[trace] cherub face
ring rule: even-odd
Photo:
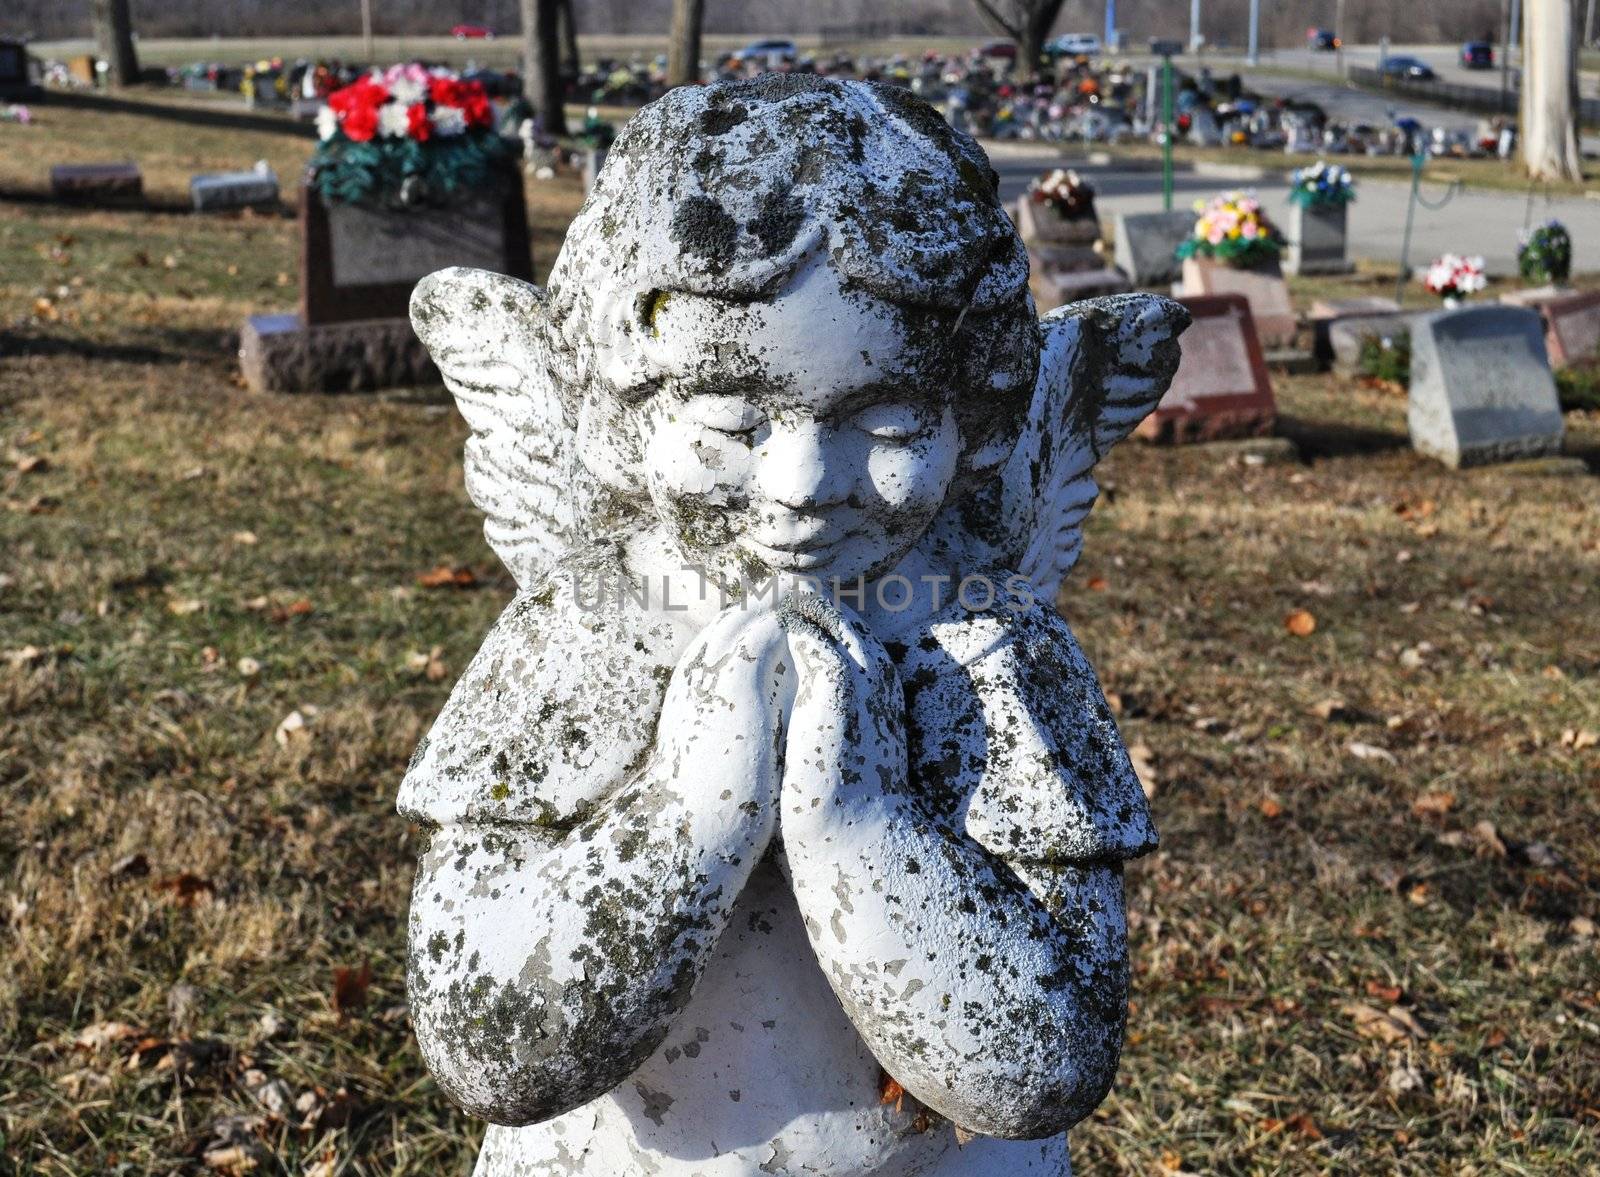
[[[772,300],[745,304],[675,293],[657,301],[645,350],[660,388],[638,411],[649,488],[658,513],[673,529],[686,555],[705,563],[708,574],[728,579],[790,573],[849,583],[888,572],[919,540],[945,501],[957,471],[962,441],[952,409],[950,341],[956,317],[905,309],[842,285],[830,266],[817,261]]]

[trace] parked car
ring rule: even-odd
[[[1486,70],[1494,68],[1494,55],[1492,45],[1486,41],[1470,41],[1462,45],[1460,52],[1460,63],[1463,68],[1475,70]]]
[[[1063,34],[1046,43],[1045,49],[1048,54],[1054,56],[1077,57],[1081,56],[1094,57],[1101,53],[1101,42],[1098,36],[1091,34]]]
[[[986,43],[979,48],[977,52],[980,57],[991,59],[1009,61],[1016,61],[1018,49],[1015,43],[1007,40],[994,40]]]
[[[451,35],[457,40],[480,39],[494,39],[496,33],[490,28],[485,26],[468,24],[457,24],[451,28]]]
[[[1307,34],[1308,46],[1315,51],[1335,51],[1341,47],[1342,42],[1332,30],[1321,28],[1310,28]]]
[[[775,55],[793,60],[799,56],[799,49],[793,41],[782,39],[767,39],[753,42],[739,51],[735,56],[739,61],[764,60]]]
[[[1436,72],[1426,63],[1415,57],[1403,55],[1389,56],[1380,64],[1379,71],[1383,76],[1410,80],[1427,81],[1436,79]]]

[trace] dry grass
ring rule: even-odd
[[[230,334],[245,314],[292,303],[294,235],[289,219],[66,211],[30,200],[0,210],[0,954],[0,1173],[140,1173],[194,1170],[231,1124],[260,1151],[262,1172],[466,1173],[479,1130],[449,1107],[425,1075],[404,1019],[401,955],[414,834],[392,812],[404,760],[512,588],[484,546],[459,480],[460,420],[435,394],[359,398],[248,397],[235,386]],[[1600,479],[1447,472],[1408,452],[1401,400],[1323,376],[1279,381],[1287,431],[1302,441],[1305,462],[1249,467],[1224,450],[1124,448],[1112,456],[1084,562],[1062,602],[1153,767],[1163,850],[1131,872],[1136,1001],[1119,1089],[1075,1138],[1082,1173],[1587,1173],[1600,1166],[1600,1000],[1596,948],[1600,749],[1562,734],[1600,731]],[[577,205],[574,181],[537,188],[535,215],[552,228]],[[478,570],[478,590],[424,590],[416,575],[442,562]],[[364,1006],[336,1009],[335,969],[372,968]],[[272,1114],[248,1089],[255,1070],[310,1109]],[[1600,417],[1569,417],[1573,446],[1600,467]],[[114,1021],[138,1033],[98,1048],[75,1045],[85,1030]],[[0,127],[0,183],[20,168],[14,129]],[[167,122],[117,132],[184,151]],[[1315,614],[1315,633],[1293,638],[1282,619],[1296,608]],[[285,716],[314,707],[303,733],[274,737]],[[241,133],[237,156],[254,159],[266,146]],[[539,232],[542,271],[556,237]]]

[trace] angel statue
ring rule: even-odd
[[[1129,973],[1121,864],[1157,845],[1146,802],[1094,673],[1052,602],[1079,549],[1096,461],[1151,410],[1171,380],[1187,313],[1159,296],[1125,296],[1068,306],[1039,321],[1028,292],[1028,262],[980,147],[901,88],[778,73],[750,81],[675,89],[631,120],[568,234],[546,291],[487,271],[442,270],[417,286],[411,315],[467,419],[466,486],[519,589],[412,759],[398,807],[427,830],[410,915],[409,983],[415,1029],[430,1071],[458,1105],[490,1122],[476,1172],[482,1177],[1006,1177],[1070,1173],[1066,1134],[1111,1087],[1124,1034]]]

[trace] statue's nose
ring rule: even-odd
[[[845,455],[830,451],[830,430],[820,422],[810,421],[804,423],[776,425],[761,449],[758,477],[762,493],[770,501],[797,511],[812,511],[837,505],[847,499],[851,484]]]

